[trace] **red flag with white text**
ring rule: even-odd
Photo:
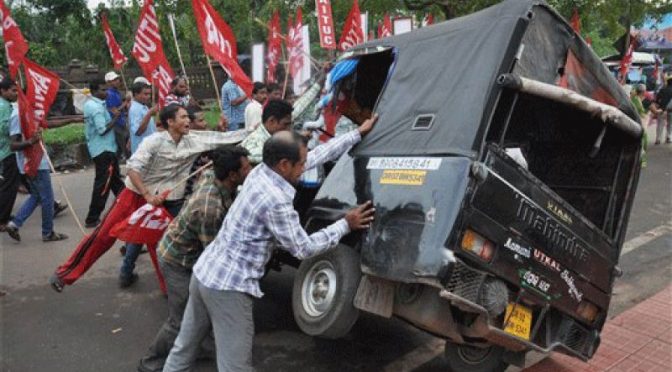
[[[300,6],[297,10],[296,20],[292,23],[291,16],[288,22],[288,43],[287,47],[289,56],[289,72],[294,80],[298,75],[303,67],[303,39],[302,10]]]
[[[3,38],[5,47],[5,54],[9,71],[10,77],[14,78],[18,71],[19,66],[22,62],[29,48],[18,26],[11,16],[11,12],[3,0],[0,0],[0,20],[2,23]]]
[[[339,49],[342,51],[364,42],[364,35],[361,21],[361,17],[358,0],[354,0],[353,5],[346,19],[339,43]]]
[[[325,49],[336,49],[335,30],[333,24],[332,8],[331,5],[330,0],[315,0],[315,5],[317,13],[320,42],[321,47]]]
[[[636,47],[636,41],[635,37],[631,35],[630,38],[630,42],[628,47],[621,61],[619,68],[619,72],[621,80],[621,83],[625,83],[626,81],[630,66],[632,64],[633,54]]]
[[[157,244],[162,237],[165,230],[173,219],[169,212],[162,206],[154,206],[150,204],[145,204],[132,213],[129,217],[113,226],[109,235],[125,242],[136,244],[143,244],[149,246],[153,246]]]
[[[282,52],[282,43],[279,12],[276,10],[273,14],[271,21],[269,23],[267,55],[266,54],[267,66],[267,77],[266,79],[267,83],[273,83],[277,82],[276,71]]]
[[[60,82],[59,76],[25,57],[23,63],[27,89],[26,96],[31,111],[34,115],[35,123],[43,128],[47,128],[47,123],[46,119],[48,115],[51,106],[55,100],[59,90]]]
[[[199,32],[205,53],[221,64],[229,76],[245,93],[249,97],[251,97],[253,85],[251,79],[247,76],[238,63],[237,54],[236,38],[232,30],[211,5],[208,0],[192,0],[192,5],[196,22]]]
[[[175,75],[167,60],[163,49],[162,40],[159,31],[159,25],[153,4],[153,0],[146,0],[141,10],[138,26],[135,37],[132,52],[145,77],[154,85],[158,87],[159,106],[163,106],[164,101],[170,90],[170,84]]]
[[[424,16],[422,22],[422,27],[426,27],[430,25],[434,24],[434,18],[433,14],[429,13]]]
[[[392,30],[392,22],[390,16],[386,13],[384,17],[383,23],[381,28],[379,32],[379,38],[383,38],[388,37],[393,35]]]
[[[21,131],[25,139],[32,138],[38,130],[38,125],[35,120],[35,116],[31,107],[28,99],[20,88],[18,91],[18,106]],[[23,172],[30,177],[35,177],[37,173],[43,154],[43,150],[41,145],[38,143],[29,146],[23,149],[25,160]]]
[[[107,16],[104,12],[101,17],[101,23],[106,42],[113,62],[114,68],[118,70],[127,62],[127,58],[118,44],[113,34],[108,21]]]

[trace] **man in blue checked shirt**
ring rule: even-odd
[[[210,330],[211,324],[214,331],[218,371],[252,371],[251,361],[254,326],[252,312],[254,299],[263,295],[259,287],[265,265],[269,259],[274,241],[293,255],[301,259],[316,255],[334,247],[349,231],[369,228],[374,211],[369,201],[351,210],[344,217],[333,224],[310,235],[301,226],[298,213],[293,208],[294,189],[303,171],[337,158],[361,140],[361,136],[369,132],[377,119],[375,115],[363,123],[359,128],[316,148],[308,154],[304,139],[295,133],[284,131],[276,133],[264,144],[263,161],[248,175],[241,192],[232,205],[215,240],[207,246],[194,267],[190,285],[190,295],[179,334],[164,367],[164,372],[187,371],[196,359],[201,342]],[[282,121],[291,117],[292,107],[286,104],[282,113],[275,113]]]

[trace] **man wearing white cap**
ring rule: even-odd
[[[120,75],[113,71],[111,71],[105,74],[105,81],[108,86],[107,95],[105,102],[110,115],[113,115],[113,108],[122,112],[114,127],[115,138],[117,145],[117,155],[119,159],[128,156],[127,145],[128,138],[127,117],[127,103],[119,91],[121,84]]]

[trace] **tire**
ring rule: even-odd
[[[472,372],[503,372],[509,365],[502,359],[505,349],[499,346],[492,345],[486,348],[481,348],[473,346],[459,344],[455,344],[450,342],[446,342],[444,355],[452,372],[461,372],[465,371]]]
[[[349,332],[359,316],[359,310],[354,307],[353,302],[361,278],[360,261],[359,254],[350,247],[341,244],[325,253],[302,261],[294,278],[292,298],[292,304],[295,321],[301,330],[308,335],[332,339],[343,337]]]

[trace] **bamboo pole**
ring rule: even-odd
[[[82,233],[82,235],[86,235],[86,232],[73,207],[70,199],[60,179],[56,177],[56,182],[58,183],[62,193],[65,199],[69,209],[79,228]],[[42,140],[39,141],[40,145],[43,151],[45,158],[46,158],[52,172],[56,173],[55,168],[50,158]]]
[[[124,87],[125,91],[127,92],[129,91],[128,86],[124,75],[123,64],[120,69],[120,73]]]
[[[215,90],[216,96],[220,110],[220,113],[223,113],[223,109],[220,94],[215,75],[214,70],[211,63],[210,57],[206,53],[205,55],[208,67],[210,71],[213,82],[213,86]]]
[[[168,14],[169,24],[172,32],[173,38],[177,52],[178,57],[182,71],[183,74],[189,90],[190,92],[190,85],[188,77],[186,71],[178,41],[177,38],[176,31],[174,23],[173,15],[172,14]]]

